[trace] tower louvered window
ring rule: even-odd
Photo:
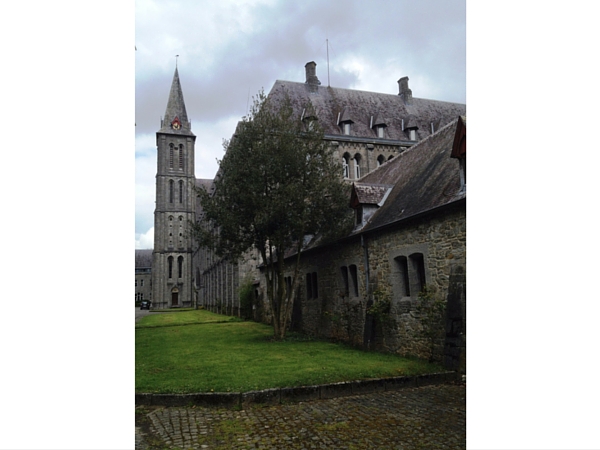
[[[171,144],[169,144],[169,168],[173,168],[174,160],[174,146],[171,142]]]
[[[178,182],[179,186],[179,203],[183,203],[183,181],[181,180]]]
[[[172,203],[173,203],[174,199],[174,182],[173,180],[169,180],[169,202]]]
[[[183,169],[184,164],[183,151],[183,146],[181,143],[179,146],[179,169]]]

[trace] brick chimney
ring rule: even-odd
[[[306,74],[306,81],[305,83],[310,85],[317,86],[321,84],[321,83],[317,77],[316,72],[316,64],[313,60],[312,62],[308,62],[305,66]]]
[[[408,105],[412,104],[412,92],[409,88],[408,86],[408,82],[409,78],[406,76],[398,80],[399,88],[399,93],[398,95],[402,97],[404,101],[405,104]]]

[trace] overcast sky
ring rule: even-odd
[[[133,449],[134,333],[131,314],[133,253],[130,244],[136,202],[136,239],[151,230],[154,204],[155,135],[166,106],[177,54],[187,109],[197,141],[197,177],[212,177],[217,169],[214,160],[222,155],[221,140],[230,136],[238,119],[245,113],[248,97],[279,78],[303,82],[305,62],[316,60],[319,79],[327,84],[325,38],[330,40],[331,85],[397,94],[397,80],[406,74],[415,97],[465,102],[465,3],[415,1],[344,1],[256,3],[250,7],[224,0],[181,3],[111,0],[101,2],[35,1],[6,3],[0,35],[3,62],[0,121],[3,125],[1,188],[4,214],[0,226],[5,267],[0,276],[3,319],[0,334],[3,370],[0,448]],[[600,67],[596,60],[600,31],[595,2],[468,2],[469,210],[469,449],[600,449],[596,412],[600,397],[597,379],[598,297],[593,284],[598,277],[597,200],[599,188],[596,135],[600,97]],[[32,434],[29,420],[32,406],[47,413]],[[507,361],[515,376],[498,369],[498,361]],[[557,355],[569,362],[556,367]]]
[[[249,100],[262,88],[267,93],[277,79],[305,82],[305,64],[311,60],[317,62],[317,74],[323,86],[328,84],[327,53],[329,41],[329,82],[331,86],[394,94],[398,92],[397,79],[407,75],[414,97],[466,103],[466,8],[464,0],[437,1],[339,0],[335,1],[307,0],[296,2],[280,0],[260,0],[216,2],[186,0],[174,1],[137,0],[135,38],[136,49],[135,79],[136,133],[136,248],[152,248],[156,163],[155,135],[165,110],[176,59],[188,114],[196,139],[196,178],[213,178],[217,169],[217,159],[223,156],[222,140],[230,138],[237,122],[246,113]]]

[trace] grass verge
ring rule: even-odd
[[[271,388],[320,384],[390,376],[413,375],[441,371],[441,367],[416,359],[404,358],[394,355],[362,351],[342,344],[306,339],[293,335],[283,341],[272,341],[272,327],[253,322],[243,322],[230,317],[199,310],[175,314],[163,313],[146,316],[136,325],[136,392],[156,393],[239,392]]]

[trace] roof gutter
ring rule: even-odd
[[[363,236],[366,236],[372,233],[380,232],[412,220],[416,220],[431,214],[445,210],[466,203],[466,197],[445,204],[401,219],[379,227],[366,230],[363,228],[357,232],[332,242],[307,249],[302,251],[302,253],[309,253],[313,251],[331,245],[336,245],[342,242],[356,238],[360,236],[362,245],[363,240]],[[295,255],[289,255],[286,259],[290,257]]]
[[[324,140],[333,141],[339,141],[361,143],[383,144],[390,145],[396,145],[400,146],[409,147],[415,145],[418,141],[399,140],[395,140],[376,138],[367,138],[342,135],[324,134]]]

